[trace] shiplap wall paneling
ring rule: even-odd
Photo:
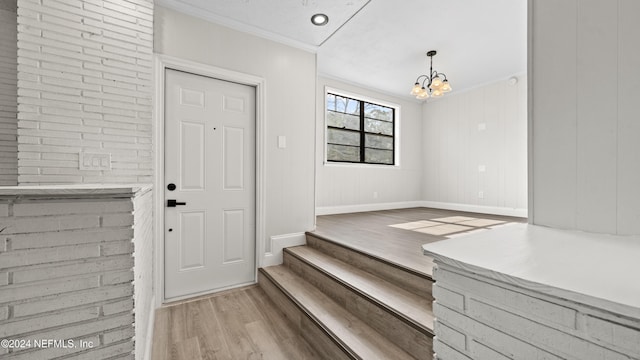
[[[640,27],[636,20],[640,14],[640,7],[636,1],[628,0],[605,2],[594,0],[557,2],[546,0],[533,0],[533,61],[531,65],[533,74],[533,211],[535,224],[602,233],[623,234],[640,234],[640,191],[637,185],[640,181],[640,151],[638,115],[640,111],[638,102],[640,79],[640,43],[637,38]],[[549,79],[562,79],[561,91],[552,91],[549,87]]]
[[[478,197],[479,204],[490,204],[493,206],[497,206],[499,202],[500,194],[503,190],[498,187],[498,175],[500,168],[501,159],[505,151],[494,144],[504,144],[504,139],[502,135],[504,123],[499,117],[498,103],[494,100],[504,95],[499,93],[502,88],[499,83],[497,86],[487,86],[483,93],[484,111],[483,116],[483,121],[488,129],[483,131],[479,131],[476,124],[476,131],[480,143],[477,150],[481,151],[477,166],[478,175],[480,180],[479,185],[479,191],[483,192],[483,198]],[[484,165],[484,171],[479,170]]]
[[[464,157],[463,156],[466,176],[463,180],[466,191],[465,203],[476,204],[485,204],[485,200],[481,201],[478,196],[480,190],[484,190],[485,183],[481,175],[478,170],[478,165],[486,159],[485,150],[482,146],[483,144],[482,137],[487,136],[483,133],[481,134],[477,129],[478,124],[486,122],[484,115],[484,99],[483,88],[476,94],[459,94],[464,98],[468,98],[463,103],[459,116],[463,118],[464,127],[462,130],[465,136],[461,140],[469,145]],[[462,159],[451,158],[446,160],[447,163],[454,163]],[[452,202],[457,202],[454,198]]]
[[[580,0],[577,4],[577,51],[578,57],[576,63],[577,76],[576,97],[577,102],[576,165],[577,174],[576,195],[576,227],[583,230],[604,233],[616,233],[616,197],[617,107],[618,94],[617,89],[618,46],[617,33],[618,1]],[[594,73],[600,74],[594,77]]]
[[[424,168],[423,171],[423,185],[422,194],[425,199],[430,198],[436,200],[435,189],[437,185],[437,179],[432,170],[437,166],[438,156],[437,152],[439,148],[436,143],[437,139],[430,139],[425,136],[422,147],[423,153]],[[424,119],[423,124],[423,134],[434,133],[437,131],[437,123],[429,118],[423,116]]]
[[[423,193],[426,201],[481,206],[496,208],[523,209],[527,208],[526,129],[526,77],[521,76],[516,84],[510,84],[506,79],[502,81],[458,94],[452,93],[443,98],[424,103],[424,141],[423,145],[424,157]]]
[[[640,234],[640,109],[640,65],[640,43],[638,39],[639,30],[638,19],[640,12],[640,2],[635,0],[620,0],[618,8],[619,19],[618,32],[618,75],[617,93],[621,96],[618,97],[618,109],[617,176],[617,196],[618,234]]]
[[[576,6],[577,0],[560,1],[533,1],[533,60],[531,65],[533,69],[533,147],[533,219],[535,223],[562,228],[574,228],[576,222],[575,205],[576,193],[576,157],[577,95],[575,89],[577,85],[577,75],[575,65],[577,27]],[[548,84],[548,79],[562,79],[562,91],[551,91]]]
[[[517,91],[506,91],[505,98],[505,102],[513,105],[506,111],[505,124],[502,135],[505,140],[505,147],[510,150],[504,153],[505,170],[504,174],[504,178],[500,178],[501,183],[500,187],[504,189],[504,207],[511,208],[527,208],[528,200],[528,170],[527,155],[528,151],[526,141],[528,132],[527,115],[527,84],[528,80],[526,76],[518,77]],[[513,134],[521,134],[518,136],[513,136]]]

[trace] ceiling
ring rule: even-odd
[[[409,92],[417,76],[428,72],[428,59],[425,52],[433,49],[439,52],[434,58],[434,69],[446,74],[454,91],[460,91],[526,73],[527,27],[527,0],[270,0],[156,0],[160,5],[205,18],[223,25],[318,53],[318,75],[335,78],[410,99]],[[314,13],[326,13],[330,19],[327,25],[318,27],[311,24],[310,19]]]

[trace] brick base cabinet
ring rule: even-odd
[[[437,360],[501,360],[512,359],[535,360],[544,359],[601,360],[617,360],[640,359],[640,259],[640,237],[621,237],[562,231],[521,224],[422,246],[426,254],[435,259],[434,312],[436,318],[434,348]]]
[[[147,332],[153,303],[151,214],[152,206],[150,188],[118,186],[96,188],[81,186],[20,187],[0,187],[0,304],[0,338],[12,341],[0,347],[0,359],[53,359],[74,354],[74,359],[144,358],[146,338],[151,336],[151,331]]]

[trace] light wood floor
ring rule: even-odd
[[[152,354],[153,360],[246,359],[317,359],[321,358],[288,322],[260,287],[254,286],[230,291],[159,309],[156,313]],[[490,229],[489,225],[485,226],[471,226],[466,219],[441,220],[444,218],[458,216],[507,222],[523,222],[527,219],[424,208],[415,208],[350,214],[318,216],[316,233],[332,240],[425,274],[431,274],[431,261],[421,253],[421,245],[480,229]],[[457,225],[450,234],[435,235],[417,231],[424,228],[434,233],[435,226]],[[437,224],[423,223],[411,225],[419,221],[430,221]]]
[[[260,287],[252,286],[213,295],[196,300],[158,309],[156,313],[152,354],[152,360],[201,360],[226,359],[230,360],[249,359],[272,359],[276,360],[297,359],[316,359],[320,358],[290,325]]]
[[[428,208],[411,208],[405,209],[318,216],[314,233],[371,255],[385,259],[396,264],[428,275],[432,274],[432,261],[422,254],[421,246],[427,243],[443,240],[450,236],[459,236],[472,231],[485,230],[490,230],[492,226],[501,225],[514,222],[526,222],[526,218],[520,218],[463,212]],[[495,220],[496,224],[488,224],[493,221],[475,221],[472,219],[489,220]],[[416,229],[405,229],[389,225],[403,226]],[[414,224],[420,221],[430,221],[430,223]],[[446,233],[438,236],[433,233]],[[426,233],[421,231],[431,232],[433,234]]]

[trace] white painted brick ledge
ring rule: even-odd
[[[561,230],[526,224],[511,224],[487,232],[477,233],[423,245],[423,253],[442,263],[515,285],[598,308],[605,308],[611,312],[640,320],[640,284],[638,277],[640,270],[640,236],[627,236],[596,234],[577,231]]]
[[[520,224],[479,234],[469,235],[422,246],[425,254],[434,258],[434,313],[436,320],[434,347],[438,360],[462,359],[487,360],[523,359],[612,360],[640,360],[640,284],[637,280],[640,268],[637,260],[640,256],[640,240],[638,236],[614,236],[565,231]]]
[[[152,184],[74,184],[72,185],[39,185],[17,186],[0,186],[0,197],[5,198],[9,198],[14,197],[22,199],[32,197],[62,198],[75,197],[128,197],[139,196],[151,190]]]

